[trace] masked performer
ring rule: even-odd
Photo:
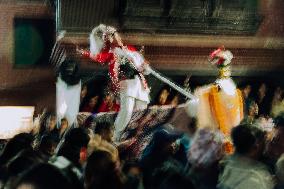
[[[56,98],[57,120],[61,120],[62,118],[66,118],[70,124],[71,125],[75,123],[75,125],[77,120],[76,120],[78,112],[79,112],[80,98],[81,86],[81,82],[80,78],[78,74],[78,66],[75,60],[70,59],[66,59],[62,64],[60,67],[59,72],[57,79],[56,86]]]
[[[56,89],[56,109],[57,123],[60,124],[62,118],[66,118],[70,126],[77,125],[77,115],[79,111],[80,99],[81,83],[81,79],[80,79],[78,62],[74,58],[70,57],[67,58],[67,52],[63,43],[61,39],[64,38],[65,32],[66,31],[62,31],[58,36],[50,57],[50,64],[52,64],[55,70],[57,76]]]
[[[147,64],[143,56],[133,46],[124,46],[120,37],[115,28],[101,24],[93,29],[90,35],[90,52],[88,51],[79,50],[80,53],[101,64],[108,64],[109,74],[112,84],[112,88],[115,93],[120,95],[120,110],[115,121],[115,140],[118,141],[121,135],[131,118],[133,110],[143,109],[146,108],[149,102],[149,90],[144,75],[143,76]]]
[[[219,69],[219,75],[215,83],[205,86],[196,89],[195,94],[198,100],[193,103],[189,106],[190,112],[195,112],[197,119],[197,124],[199,128],[210,128],[216,131],[220,131],[223,136],[225,140],[225,144],[229,144],[230,138],[230,134],[232,127],[236,126],[240,123],[243,118],[243,107],[242,96],[240,90],[236,88],[234,81],[230,77],[231,75],[230,64],[233,57],[232,53],[222,47],[212,52],[209,57],[209,62],[215,66]],[[231,149],[226,149],[227,152],[231,151]],[[231,148],[231,145],[227,145],[227,147]],[[197,111],[191,111],[195,109]]]

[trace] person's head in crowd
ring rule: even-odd
[[[88,105],[92,108],[96,108],[95,107],[97,104],[98,100],[98,96],[92,96],[89,100],[89,101]]]
[[[98,122],[96,125],[95,130],[95,134],[97,134],[101,136],[102,138],[103,139],[109,142],[112,142],[112,140],[114,132],[114,126],[109,122]]]
[[[63,156],[69,160],[75,165],[78,167],[81,167],[81,164],[85,162],[86,160],[87,152],[87,148],[90,138],[86,129],[82,128],[75,128],[71,130],[66,134],[64,143],[63,144],[59,150],[57,154],[59,156]]]
[[[274,92],[273,99],[273,101],[278,102],[282,100],[283,98],[283,89],[282,91],[281,87],[277,87]]]
[[[267,140],[266,150],[265,154],[273,161],[276,162],[279,157],[284,153],[284,112],[282,113],[274,119],[275,127],[272,131],[272,136],[268,142]]]
[[[160,105],[166,105],[168,98],[170,94],[169,90],[167,88],[163,88],[159,94],[158,99],[158,100],[157,104]]]
[[[41,117],[39,125],[40,125],[40,132],[39,130],[40,135],[42,135],[46,133],[48,133],[52,131],[56,128],[56,114],[54,112],[50,111],[46,111],[46,113],[45,111]]]
[[[7,163],[7,170],[10,177],[15,177],[19,175],[21,173],[28,169],[33,165],[44,162],[46,160],[41,154],[37,152],[32,149],[25,149],[20,152]]]
[[[179,100],[180,98],[178,94],[177,94],[172,98],[171,103],[171,105],[176,106],[179,104]]]
[[[253,117],[253,118],[257,116],[259,111],[257,103],[254,101],[250,101],[248,105],[248,116]]]
[[[95,95],[97,96],[92,96],[88,99],[87,103],[82,109],[83,112],[94,112],[95,110],[95,108],[98,102],[99,96]]]
[[[193,183],[187,178],[186,177],[184,174],[183,168],[171,162],[165,162],[160,168],[156,169],[153,173],[153,184],[152,188],[167,189],[194,189]]]
[[[278,181],[278,185],[284,187],[284,152],[279,158],[276,163],[276,167],[275,165],[276,171],[276,176]],[[279,188],[281,188],[280,186]]]
[[[0,165],[2,165],[6,164],[9,160],[15,156],[22,150],[27,149],[31,149],[32,147],[33,137],[31,134],[25,133],[22,133],[15,135],[12,139],[11,138],[5,146],[0,157]]]
[[[267,90],[267,85],[265,83],[261,83],[258,89],[257,94],[259,99],[257,100],[261,100],[266,96]]]
[[[138,162],[133,160],[134,161],[127,161],[123,166],[122,171],[127,178],[127,180],[125,184],[125,187],[126,189],[139,188],[139,185],[142,181],[142,171],[140,166]]]
[[[50,116],[47,121],[47,130],[50,131],[54,130],[56,127],[56,116],[54,115],[50,115]]]
[[[83,175],[82,171],[72,164],[73,163],[66,158],[62,156],[54,156],[49,159],[48,163],[54,166],[60,170],[68,180],[71,184],[73,188],[78,189],[83,189]]]
[[[62,118],[61,121],[60,126],[59,130],[60,128],[60,135],[61,135],[65,132],[68,127],[69,126],[68,121],[66,118]]]
[[[88,90],[87,85],[83,85],[81,90],[80,97],[81,101],[85,98],[88,92]]]
[[[252,90],[251,85],[248,84],[244,86],[242,90],[242,92],[244,99],[245,99],[249,98],[251,91]]]
[[[231,135],[235,149],[235,152],[241,155],[254,159],[259,159],[263,153],[264,147],[265,136],[265,132],[258,128],[249,124],[243,124],[233,128],[232,131]]]
[[[142,175],[141,176],[142,172],[140,171],[142,171],[140,166],[138,162],[133,160],[134,161],[129,161],[125,162],[124,166],[123,164],[123,168],[122,170],[124,174],[133,176],[134,177],[141,177]]]
[[[103,99],[106,103],[110,105],[112,102],[113,104],[114,99],[114,95],[108,90],[110,89],[108,89],[104,92]]]
[[[52,156],[54,153],[57,143],[51,135],[43,135],[41,138],[40,143],[38,149],[39,151],[48,156]]]
[[[152,138],[149,144],[145,149],[143,155],[155,154],[160,157],[162,158],[166,158],[170,155],[172,155],[175,151],[175,143],[177,139],[181,137],[181,134],[175,133],[172,131],[163,127],[162,128],[158,130],[154,133]]]
[[[111,154],[105,151],[97,150],[92,153],[88,158],[85,170],[85,178],[84,182],[85,186],[86,189],[101,188],[109,189],[114,188],[122,188],[122,181],[120,177],[120,172],[117,170],[115,162],[113,162]]]
[[[267,87],[265,83],[261,83],[258,89],[259,96],[260,95],[265,95],[267,90]]]
[[[11,186],[11,189],[57,189],[70,188],[70,189],[74,188],[70,183],[66,177],[60,172],[60,170],[53,166],[49,164],[45,163],[41,163],[39,164],[34,166],[19,177],[17,181],[15,182],[14,186]]]

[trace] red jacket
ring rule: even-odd
[[[119,77],[118,79],[119,73],[119,62],[118,62],[116,57],[113,52],[111,52],[109,48],[104,48],[100,53],[95,56],[94,56],[89,52],[91,51],[85,51],[83,52],[83,56],[90,58],[94,61],[100,63],[101,65],[105,65],[103,64],[108,63],[109,76],[110,76],[112,82],[112,86],[114,91],[117,92],[119,88]],[[127,46],[127,49],[131,51],[136,51],[136,48],[132,46]]]

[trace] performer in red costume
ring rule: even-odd
[[[112,84],[112,88],[115,93],[120,95],[120,110],[115,121],[115,140],[119,141],[121,135],[131,118],[133,110],[143,109],[146,108],[149,102],[149,90],[144,75],[148,65],[141,53],[137,51],[135,47],[131,46],[125,46],[122,42],[121,38],[115,28],[101,24],[93,29],[90,35],[90,51],[79,50],[80,53],[103,65],[108,63],[109,74]]]

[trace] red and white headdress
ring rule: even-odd
[[[216,65],[218,68],[222,68],[228,66],[230,64],[233,57],[233,55],[229,50],[225,50],[225,47],[223,46],[219,48],[210,53],[209,57],[209,61],[212,65]]]
[[[99,26],[95,27],[92,31],[90,35],[90,51],[93,56],[97,55],[104,47],[108,39],[109,34],[110,35],[113,35],[116,31],[117,30],[113,27],[104,25],[105,24],[100,24]]]

